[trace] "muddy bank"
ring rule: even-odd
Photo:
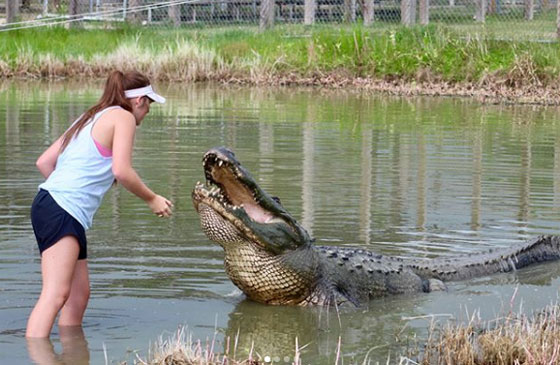
[[[360,92],[386,93],[392,95],[402,96],[467,97],[483,103],[500,104],[526,104],[555,106],[560,104],[560,82],[545,84],[536,79],[514,81],[508,78],[486,77],[482,82],[461,82],[457,83],[434,80],[421,76],[417,79],[392,77],[390,78],[356,77],[339,72],[331,73],[315,73],[311,75],[302,75],[294,73],[284,73],[242,72],[223,69],[219,70],[205,70],[195,69],[190,72],[170,73],[145,67],[137,67],[153,79],[168,82],[191,83],[214,82],[232,85],[261,86],[280,86],[309,87]],[[68,67],[60,67],[58,71],[51,67],[43,69],[28,70],[24,72],[9,72],[0,73],[0,80],[16,79],[79,80],[100,80],[100,75],[106,75],[112,67],[87,66],[80,65],[68,73]]]
[[[524,83],[520,85],[510,86],[508,80],[493,78],[488,78],[480,83],[467,82],[457,83],[424,80],[420,81],[394,78],[389,80],[363,77],[346,77],[335,74],[327,74],[308,77],[303,77],[295,75],[277,75],[256,79],[233,78],[228,80],[221,80],[221,82],[265,86],[311,86],[336,89],[346,89],[350,91],[365,91],[385,93],[402,96],[435,96],[458,97],[468,97],[484,103],[524,104],[545,105],[560,105],[560,88],[556,85],[543,85],[539,83]]]

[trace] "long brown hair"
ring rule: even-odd
[[[134,89],[148,86],[150,83],[149,79],[141,73],[135,71],[123,72],[117,70],[110,73],[106,82],[103,94],[97,104],[86,111],[64,134],[60,151],[61,152],[65,149],[70,142],[86,125],[95,114],[104,109],[110,106],[119,106],[128,111],[132,112],[132,105],[125,95],[125,90]]]

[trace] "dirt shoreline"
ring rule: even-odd
[[[481,83],[466,82],[462,83],[454,83],[439,81],[414,81],[399,79],[387,80],[381,79],[358,77],[341,77],[337,75],[330,75],[305,77],[290,75],[268,77],[264,79],[239,79],[221,80],[221,82],[262,86],[279,86],[318,87],[330,89],[345,89],[362,92],[367,91],[383,93],[399,96],[429,96],[460,97],[471,98],[479,102],[491,104],[521,104],[551,106],[560,106],[560,88],[556,86],[544,86],[539,83],[535,83],[522,85],[508,86],[508,81],[492,80],[488,79]]]
[[[479,102],[489,104],[509,104],[555,106],[560,106],[560,80],[557,84],[551,82],[545,83],[531,77],[526,80],[517,78],[515,82],[511,78],[489,77],[480,82],[447,82],[419,76],[414,81],[407,78],[392,77],[391,79],[383,79],[372,77],[357,77],[340,72],[326,73],[317,73],[309,75],[302,75],[294,72],[269,74],[261,72],[252,73],[224,71],[212,72],[208,74],[198,74],[193,78],[182,75],[164,74],[154,70],[144,70],[141,66],[137,69],[147,74],[153,80],[168,82],[188,82],[193,83],[216,82],[221,84],[266,87],[310,87],[334,90],[346,90],[354,92],[367,92],[384,93],[397,96],[427,96],[460,97],[471,98]],[[30,72],[17,72],[0,75],[0,81],[19,80],[80,80],[100,80],[99,75],[105,75],[109,71],[98,67],[86,68],[70,75],[65,72]]]

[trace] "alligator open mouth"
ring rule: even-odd
[[[252,179],[236,160],[232,160],[232,153],[226,150],[211,150],[203,157],[203,164],[206,180],[206,184],[198,183],[195,188],[195,192],[198,197],[198,202],[207,203],[212,201],[212,208],[219,204],[224,210],[232,211],[243,209],[252,220],[258,223],[272,223],[276,215],[261,206],[263,195],[258,186],[252,183]],[[195,199],[195,208],[198,205]]]
[[[221,220],[225,220],[237,228],[243,235],[261,246],[269,248],[275,251],[280,248],[295,247],[311,240],[308,234],[284,208],[280,203],[278,198],[272,197],[262,190],[250,174],[240,163],[232,152],[225,148],[221,147],[209,150],[204,156],[203,165],[206,182],[196,184],[192,194],[193,201],[195,208],[201,217],[201,221],[206,228],[205,232],[214,234],[211,239],[215,238],[215,233],[226,226]],[[210,215],[207,209],[214,210]],[[222,217],[218,220],[216,214]],[[205,209],[205,214],[200,213]]]

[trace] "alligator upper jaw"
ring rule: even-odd
[[[195,207],[198,211],[198,203],[204,202],[221,212],[225,210],[230,211],[235,211],[242,208],[252,221],[263,224],[267,223],[271,223],[278,219],[274,212],[264,208],[261,202],[266,198],[263,192],[248,173],[235,158],[232,152],[224,148],[217,148],[209,151],[204,155],[203,164],[206,180],[206,185],[202,184],[198,182],[193,193],[193,199]],[[271,202],[266,202],[269,207],[270,209]]]

